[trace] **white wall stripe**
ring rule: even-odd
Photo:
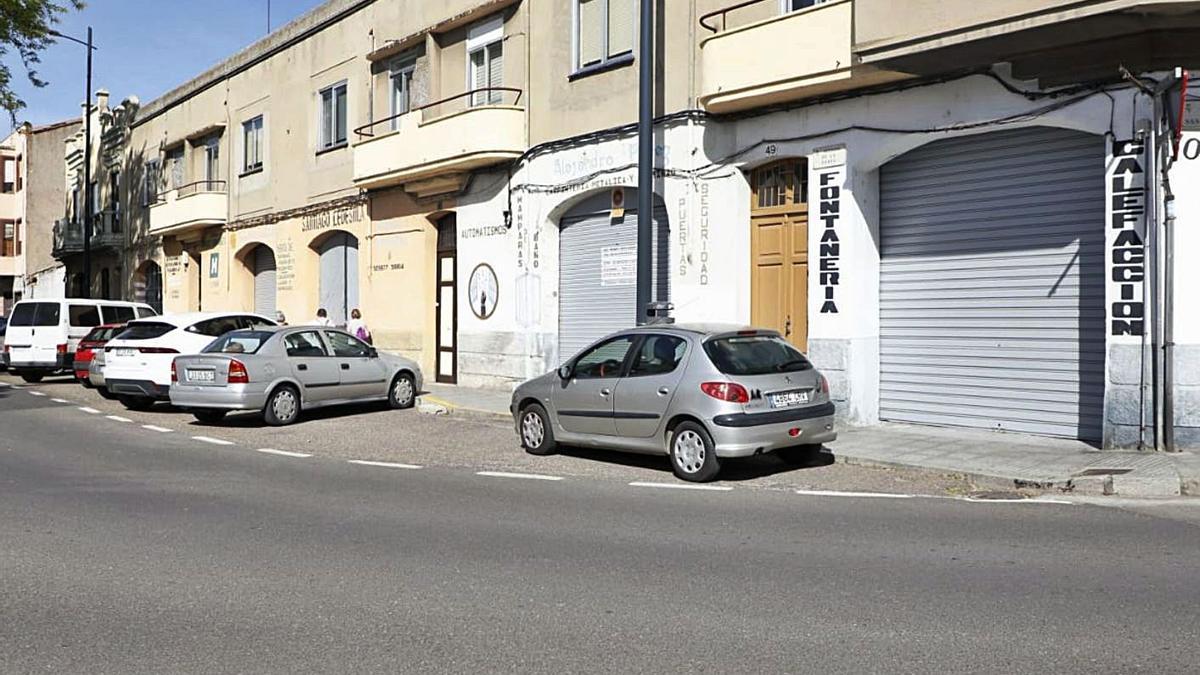
[[[88,414],[100,414],[101,411],[90,407],[79,407],[78,410]]]
[[[490,471],[477,471],[476,475],[487,477],[538,480],[553,481],[559,481],[564,479],[560,476],[556,476],[537,474],[515,473]]]
[[[193,436],[192,439],[198,441],[215,445],[229,446],[234,444],[233,442],[205,436]]]
[[[305,453],[280,450],[269,448],[260,448],[255,451],[263,453],[298,458],[307,458],[313,455],[309,453]]]
[[[846,497],[861,498],[911,499],[919,495],[906,494],[886,493],[858,492],[844,491],[808,490],[796,490],[795,493],[799,495],[812,496]]]
[[[41,397],[45,397],[46,395],[47,394],[41,392],[35,391],[29,391],[26,393],[28,393],[32,396]]]
[[[113,421],[125,423],[132,423],[133,420],[124,417],[113,415],[107,415],[106,418]]]
[[[161,433],[169,433],[173,431],[171,429],[159,426],[153,425],[142,425],[142,428],[145,429]]]
[[[348,460],[349,463],[366,466],[401,469],[419,469],[424,467],[417,465],[409,464],[364,460]]]
[[[66,399],[58,398],[52,398],[51,401],[57,403],[63,404],[67,404],[71,402],[70,401]]]

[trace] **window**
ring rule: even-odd
[[[678,366],[686,350],[686,340],[675,336],[661,335],[651,335],[646,338],[637,352],[630,369],[629,376],[633,377],[666,374],[673,372]]]
[[[166,151],[166,164],[168,173],[169,187],[172,189],[177,189],[185,184],[184,147],[180,146]]]
[[[255,315],[246,315],[239,317],[239,322],[247,329],[254,329],[266,327],[273,327],[277,325],[275,322]]]
[[[134,310],[132,307],[120,306],[103,306],[102,312],[105,323],[125,323],[134,319]]]
[[[8,327],[43,327],[58,326],[60,319],[60,304],[56,302],[30,302],[17,304],[10,317]]]
[[[829,1],[827,0],[781,0],[781,5],[783,13],[786,13],[803,9]]]
[[[807,203],[807,165],[805,160],[786,160],[755,169],[752,178],[753,208],[767,208]]]
[[[366,357],[370,354],[370,347],[361,341],[345,333],[334,331],[324,331],[335,356],[340,357],[355,357],[359,358]]]
[[[4,157],[2,166],[0,166],[0,192],[7,193],[12,193],[16,192],[17,188],[18,164],[16,158],[8,157]]]
[[[99,308],[95,305],[79,305],[73,304],[69,306],[69,325],[73,327],[94,327],[100,325],[100,313]]]
[[[320,149],[324,150],[339,147],[346,144],[347,136],[347,84],[343,82],[320,91]]]
[[[102,204],[100,196],[99,182],[95,180],[91,182],[89,191],[91,212],[93,216],[93,223],[98,217],[102,210]]]
[[[329,356],[316,331],[307,331],[288,335],[284,341],[286,350],[289,357],[322,357]]]
[[[575,70],[604,66],[610,64],[631,61],[635,38],[635,27],[636,5],[634,0],[575,0]]]
[[[719,338],[705,343],[704,349],[715,366],[723,373],[730,375],[745,376],[796,372],[811,369],[811,364],[800,351],[779,337],[767,335],[756,335]]]
[[[468,31],[467,41],[468,61],[468,85],[473,93],[470,100],[471,106],[501,104],[502,92],[486,90],[503,86],[503,20],[499,15],[470,27]]]
[[[0,255],[8,257],[19,255],[19,249],[17,241],[17,223],[14,221],[7,221],[3,223],[3,244],[0,250]]]
[[[220,154],[220,135],[214,135],[206,139],[204,144],[205,160],[205,165],[204,170],[206,185],[206,189],[210,191],[217,191],[219,188],[220,172],[219,168]]]
[[[120,171],[115,170],[110,173],[109,200],[109,209],[111,213],[111,223],[110,228],[112,232],[117,233],[121,231],[120,194]]]
[[[115,339],[128,340],[140,340],[155,339],[167,334],[176,329],[174,325],[162,322],[151,322],[147,321],[130,323],[125,330],[118,335]]]
[[[398,116],[405,114],[411,109],[412,81],[415,65],[413,59],[405,59],[393,64],[390,74],[391,90],[391,111],[392,119],[390,125],[391,129],[395,130],[399,128],[400,121]]]
[[[158,314],[152,308],[138,307],[136,311],[137,318],[141,318],[155,316]]]
[[[72,190],[71,197],[71,211],[70,216],[72,222],[77,223],[81,221],[79,217],[82,205],[81,202],[81,191],[79,186],[75,186]]]
[[[263,344],[269,340],[273,333],[260,331],[242,331],[238,330],[227,334],[205,347],[202,353],[230,353],[253,354],[257,353]]]
[[[601,344],[582,354],[576,361],[573,368],[575,377],[585,379],[594,378],[617,377],[633,342],[633,337],[620,337]]]
[[[243,123],[243,172],[247,173],[259,170],[263,167],[263,116],[260,115]]]
[[[142,202],[143,206],[148,206],[157,202],[158,198],[158,189],[160,182],[160,164],[158,160],[153,160],[145,163],[144,168],[142,191]]]
[[[223,316],[199,322],[185,329],[187,332],[215,337],[219,337],[231,331],[241,329],[240,317],[236,316]]]

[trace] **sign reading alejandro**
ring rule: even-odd
[[[1145,250],[1144,239],[1146,230],[1147,178],[1145,170],[1145,145],[1141,140],[1115,141],[1113,145],[1113,166],[1108,178],[1110,211],[1107,243],[1110,254],[1110,331],[1113,336],[1140,336],[1144,334],[1145,314],[1143,287],[1145,276]]]

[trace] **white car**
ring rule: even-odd
[[[215,339],[230,331],[276,325],[275,321],[260,315],[241,312],[203,312],[162,316],[151,319],[130,321],[125,330],[106,344],[103,376],[107,389],[129,409],[142,410],[150,408],[155,402],[169,400],[171,377],[171,364],[176,356],[198,354]]]

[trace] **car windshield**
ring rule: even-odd
[[[85,336],[82,341],[87,342],[105,342],[111,339],[122,330],[122,327],[99,327],[94,329]]]
[[[779,337],[768,335],[739,335],[710,340],[704,344],[704,349],[713,363],[723,374],[745,376],[795,372],[811,369],[812,365],[800,351]]]
[[[209,344],[202,352],[206,353],[255,354],[274,333],[263,331],[235,331],[227,334]]]
[[[35,327],[58,326],[60,317],[60,304],[56,302],[34,302],[18,304],[14,309],[10,318],[9,325],[13,327]]]
[[[160,322],[135,322],[127,325],[124,331],[120,332],[114,339],[127,340],[146,340],[160,337],[174,330],[176,327],[168,323]]]

